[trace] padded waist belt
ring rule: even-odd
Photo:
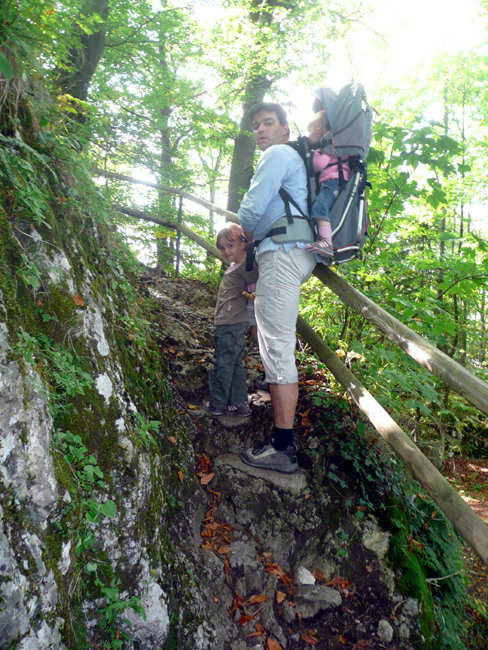
[[[308,219],[300,215],[292,215],[292,222],[287,216],[283,216],[273,223],[272,229],[267,233],[263,239],[270,237],[274,243],[280,244],[290,242],[305,242],[307,243],[315,241],[315,235],[312,227]]]
[[[247,249],[246,262],[245,271],[251,271],[253,267],[256,249],[263,240],[270,237],[274,243],[279,244],[291,242],[303,242],[307,243],[315,241],[315,234],[312,225],[307,217],[299,215],[289,215],[280,218],[274,222],[272,227],[261,240],[255,240]]]

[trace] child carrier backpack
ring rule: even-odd
[[[315,92],[314,111],[326,110],[330,130],[326,133],[316,148],[339,159],[339,193],[331,207],[329,214],[334,252],[333,264],[339,264],[353,259],[359,256],[367,235],[368,221],[365,194],[367,183],[367,165],[365,160],[369,149],[372,126],[372,112],[366,100],[366,96],[362,85],[348,84],[337,93],[329,88],[320,88]],[[302,136],[295,142],[288,143],[301,155],[307,170],[308,204],[309,213],[319,188],[318,175],[314,171],[312,161],[313,151],[306,137]],[[279,195],[284,199],[287,216],[290,202],[299,211],[298,206],[287,192],[282,188]],[[350,170],[350,177],[346,182],[342,174],[341,161],[347,160]]]

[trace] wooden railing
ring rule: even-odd
[[[407,435],[303,318],[299,316],[297,323],[297,331],[345,389],[353,401],[369,420],[375,429],[401,459],[466,541],[488,566],[488,527],[469,506]],[[420,364],[483,412],[488,414],[488,385],[388,313],[349,284],[346,280],[322,265],[317,265],[314,274],[325,285],[338,295],[344,303],[359,313]],[[170,221],[157,219],[143,213],[120,206],[113,206],[117,211],[178,230],[223,261],[222,256],[216,247],[210,244],[182,224]],[[236,214],[219,208],[204,200],[185,193],[186,198],[195,201],[224,216],[231,221],[236,221]],[[143,183],[161,190],[182,195],[182,191],[147,183]],[[135,181],[129,177],[104,173],[116,178]]]

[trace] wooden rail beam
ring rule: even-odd
[[[343,302],[369,321],[417,362],[428,370],[456,392],[464,397],[482,412],[488,415],[488,385],[465,368],[405,325],[376,304],[342,278],[323,265],[319,263],[313,271],[317,278],[341,298]]]
[[[204,198],[193,195],[181,189],[141,180],[125,175],[97,168],[92,169],[93,175],[101,176],[113,179],[142,185],[156,189],[160,192],[174,194],[198,204],[216,213],[227,218],[227,220],[238,223],[236,213],[219,207]]]
[[[464,539],[488,566],[488,527],[462,498],[377,401],[361,384],[355,376],[341,361],[337,356],[322,340],[305,320],[299,316],[297,322],[297,331],[310,346],[315,354],[319,357],[346,390],[360,410],[365,414],[376,430],[402,460],[415,477],[459,532]]]
[[[212,244],[183,224],[174,221],[161,219],[152,216],[140,211],[116,204],[112,204],[112,209],[129,216],[157,224],[167,228],[178,230],[194,241],[218,259],[227,263],[224,257],[217,247]]]

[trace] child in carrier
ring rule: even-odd
[[[214,364],[209,373],[209,386],[210,398],[209,411],[214,417],[228,415],[241,417],[250,415],[245,370],[243,364],[246,340],[245,335],[252,321],[246,294],[253,292],[257,278],[257,266],[250,272],[245,270],[247,243],[242,227],[234,223],[228,223],[217,234],[216,245],[230,264],[224,274],[218,290],[214,315],[215,327],[215,349]]]
[[[329,212],[332,205],[339,192],[339,180],[342,172],[343,180],[347,181],[350,176],[350,169],[346,159],[340,159],[324,152],[319,148],[313,151],[313,170],[319,174],[319,182],[320,188],[311,209],[311,217],[317,221],[318,229],[318,238],[313,242],[306,245],[307,250],[320,256],[324,264],[330,264],[334,258],[334,251],[332,241],[332,232],[329,217]],[[320,110],[308,126],[309,134],[308,138],[310,145],[317,145],[329,129],[327,117],[325,110]]]

